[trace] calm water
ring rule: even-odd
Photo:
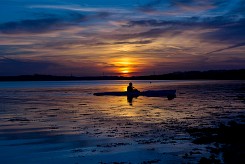
[[[186,133],[185,129],[189,127],[212,127],[230,121],[244,122],[245,106],[244,95],[245,97],[245,81],[152,81],[133,81],[134,86],[141,91],[148,90],[177,89],[177,96],[175,99],[142,97],[134,98],[131,106],[125,97],[102,96],[100,97],[93,96],[93,92],[116,91],[125,91],[129,81],[71,81],[69,82],[0,82],[0,159],[5,163],[78,163],[119,162],[125,162],[140,163],[146,161],[157,160],[161,163],[184,162],[192,162],[200,159],[200,156],[207,156],[205,147],[191,144],[192,138]],[[183,158],[185,153],[197,149],[201,153],[190,159]]]

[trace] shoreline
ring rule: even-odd
[[[83,77],[75,76],[63,76],[43,75],[39,74],[29,75],[7,76],[0,76],[0,82],[3,81],[70,81],[91,80],[153,80],[151,81],[158,80],[245,80],[245,69],[241,69],[237,70],[218,70],[202,71],[204,72],[199,71],[177,72],[159,75],[136,76],[125,77],[123,76],[81,76]]]

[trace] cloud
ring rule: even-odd
[[[132,13],[128,10],[123,8],[115,7],[86,7],[77,5],[71,6],[73,5],[68,6],[70,5],[32,5],[34,6],[30,6],[30,8],[34,8],[49,9],[53,9],[64,10],[80,12],[97,13],[108,13],[121,14],[125,14]]]
[[[0,24],[0,33],[7,34],[28,34],[28,33],[32,34],[45,33],[55,31],[65,30],[66,29],[73,26],[81,26],[81,24],[83,24],[97,20],[96,21],[98,22],[110,16],[110,13],[106,12],[98,12],[93,14],[87,15],[83,14],[79,12],[71,11],[67,11],[62,14],[64,15],[56,15],[44,13],[38,15],[45,16],[47,17],[45,18],[27,19],[19,21],[13,21],[5,23]]]
[[[173,21],[160,20],[152,19],[147,20],[143,19],[145,20],[132,20],[127,22],[127,24],[121,25],[125,27],[141,26],[157,26],[172,25],[177,23]]]
[[[48,67],[49,68],[55,69],[58,68],[62,68],[62,67],[50,62],[48,62],[42,61],[44,62],[36,61],[28,61],[12,59],[4,57],[3,56],[1,60],[0,58],[0,74],[3,75],[18,75],[29,74],[42,73],[46,73]]]
[[[139,11],[142,11],[143,13],[158,16],[156,15],[169,16],[181,17],[186,16],[194,16],[198,15],[202,16],[211,15],[218,15],[227,13],[227,11],[232,9],[232,3],[236,3],[240,1],[240,0],[233,1],[231,0],[207,0],[203,1],[191,0],[154,0],[144,4],[139,6]]]
[[[219,42],[234,43],[238,43],[245,39],[245,35],[244,31],[245,25],[245,19],[243,18],[238,19],[231,16],[216,16],[214,17],[207,17],[203,18],[199,17],[192,17],[184,19],[176,20],[167,20],[151,19],[131,20],[126,23],[121,27],[134,28],[140,27],[145,28],[152,28],[146,32],[131,34],[131,38],[132,37],[137,37],[141,36],[150,37],[150,34],[152,34],[152,37],[157,37],[158,35],[165,34],[172,35],[172,36],[181,34],[188,30],[192,30],[193,31],[197,30],[196,37],[200,38],[203,41],[210,41],[213,43],[219,41]],[[198,33],[202,29],[207,32]],[[130,36],[129,33],[128,37]]]
[[[34,53],[25,49],[28,47],[31,47],[31,45],[0,45],[0,57],[3,56],[7,57],[8,56],[20,56],[24,54],[27,55]]]
[[[115,42],[112,44],[149,44],[153,42],[152,40],[139,40],[137,41],[125,41]]]
[[[237,23],[240,20],[234,20],[233,17],[218,16],[208,17],[200,17],[194,16],[196,17],[189,17],[178,19],[167,20],[161,19],[146,19],[134,20],[130,20],[121,26],[124,27],[132,27],[136,26],[151,27],[167,26],[180,27],[180,26],[185,27],[183,26],[188,27],[188,26],[192,28],[194,27],[211,28],[217,28],[222,27],[222,26],[231,24],[235,22]]]
[[[6,34],[12,34],[29,33],[43,33],[56,30],[61,30],[67,25],[72,25],[61,20],[56,18],[46,18],[44,19],[28,20],[24,20],[17,22],[11,22],[0,24],[0,32]]]
[[[212,40],[221,42],[236,43],[240,43],[240,42],[245,40],[245,35],[244,31],[245,25],[245,20],[244,18],[237,21],[229,21],[225,24],[224,25],[219,27],[214,31],[206,33],[201,37],[206,40]],[[216,23],[218,23],[217,21]]]
[[[59,61],[54,61],[34,60],[14,59],[4,57],[0,57],[0,76],[19,75],[42,74],[59,75],[70,75],[71,73],[74,75],[81,75],[81,74],[85,76],[97,75],[98,68],[94,65],[92,67],[90,63],[83,63],[83,66],[74,65],[73,63],[68,64],[64,64],[57,62]]]
[[[206,53],[203,55],[207,55],[219,52],[227,50],[236,48],[240,47],[245,46],[245,42],[237,44],[230,46],[229,46],[225,48],[220,49]]]
[[[135,39],[139,38],[144,39],[150,39],[150,38],[152,39],[156,38],[161,37],[162,34],[171,34],[175,35],[182,32],[182,31],[175,30],[171,30],[168,28],[154,28],[147,30],[147,31],[135,33],[121,34],[119,34],[111,36],[114,39],[122,40],[122,39],[126,40],[124,39]]]

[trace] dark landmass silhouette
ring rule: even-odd
[[[215,128],[216,127],[210,128],[211,127],[205,128],[191,128],[187,129],[188,133],[195,138],[192,142],[192,143],[200,145],[200,144],[207,145],[215,142],[215,146],[208,150],[211,154],[210,157],[202,157],[199,162],[204,164],[209,163],[222,163],[220,160],[215,158],[215,155],[217,155],[221,153],[223,158],[223,163],[238,163],[240,164],[245,163],[245,157],[244,159],[245,149],[245,143],[244,139],[245,135],[244,133],[240,133],[245,130],[245,124],[234,122],[236,121],[231,121],[226,125],[224,124],[220,124],[220,126]]]
[[[71,76],[63,76],[43,75],[37,74],[31,75],[9,76],[0,76],[0,81],[62,81],[83,80],[245,80],[245,69],[241,69],[237,70],[220,70],[198,71],[177,72],[160,75],[138,76],[125,77],[123,76],[89,76],[85,77]]]

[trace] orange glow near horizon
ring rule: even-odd
[[[129,71],[127,70],[122,70],[124,71],[120,71],[125,74],[129,73]]]
[[[130,58],[121,58],[121,59],[113,61],[112,62],[115,66],[116,67],[115,71],[121,75],[124,76],[130,76],[132,73],[134,69],[133,67],[135,67],[133,66],[137,64]]]

